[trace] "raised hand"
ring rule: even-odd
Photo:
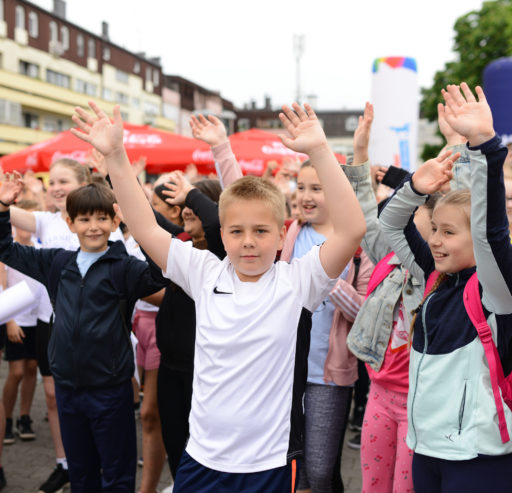
[[[450,126],[446,120],[446,111],[445,106],[441,103],[439,103],[437,108],[438,110],[438,123],[439,129],[441,133],[444,137],[448,146],[463,144],[467,142],[466,138],[458,133]]]
[[[163,190],[163,194],[170,197],[166,199],[166,202],[172,205],[177,205],[184,204],[187,196],[190,191],[194,188],[189,182],[186,178],[183,173],[179,171],[171,172],[170,181],[164,184],[168,190]]]
[[[147,164],[147,160],[146,156],[140,156],[138,160],[132,163],[132,169],[136,177],[145,170]]]
[[[92,167],[96,169],[98,173],[100,173],[104,177],[108,176],[108,171],[103,154],[98,151],[97,149],[93,148],[88,155],[88,164]]]
[[[327,140],[324,132],[316,115],[311,106],[307,103],[304,104],[304,109],[296,103],[292,103],[293,111],[290,107],[283,105],[283,112],[279,114],[279,118],[291,136],[279,135],[284,145],[297,152],[306,153],[310,155],[317,150],[328,148]]]
[[[89,107],[94,111],[95,117],[80,107],[75,108],[76,114],[72,116],[72,120],[76,123],[80,130],[72,128],[71,132],[80,139],[92,145],[102,154],[106,157],[123,150],[123,123],[118,105],[115,106],[113,112],[114,120],[112,123],[107,115],[93,102],[89,102]]]
[[[366,101],[364,112],[362,116],[359,116],[358,125],[354,133],[354,138],[353,142],[354,150],[354,159],[352,164],[355,165],[361,164],[368,160],[368,150],[371,126],[374,118],[374,112],[373,105]]]
[[[217,146],[227,141],[228,139],[224,124],[217,118],[213,115],[208,115],[207,119],[200,113],[197,118],[195,115],[191,116],[189,123],[192,130],[193,137],[203,141],[212,146]]]
[[[460,87],[456,85],[448,85],[446,90],[442,90],[442,94],[446,102],[445,113],[446,122],[451,126],[454,131],[468,139],[471,146],[477,146],[489,140],[495,135],[491,110],[486,100],[485,95],[481,87],[478,86],[474,89],[478,97],[478,102],[467,84],[463,82]]]
[[[412,183],[415,190],[422,194],[431,194],[441,190],[442,187],[451,180],[452,176],[451,170],[455,161],[460,157],[460,153],[456,153],[452,155],[452,151],[447,150],[436,158],[428,160],[420,166],[412,176]]]
[[[5,207],[7,207],[13,203],[24,188],[24,184],[20,172],[15,171],[11,174],[4,174],[2,182],[0,184],[0,203]]]

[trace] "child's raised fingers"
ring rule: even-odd
[[[295,112],[300,120],[303,121],[307,120],[308,118],[308,114],[304,110],[298,103],[294,102],[293,104],[292,102],[292,107]]]
[[[478,97],[478,101],[481,102],[486,101],[486,97],[484,92],[482,88],[480,86],[476,86],[475,89],[475,91]]]
[[[282,106],[283,113],[279,114],[286,118],[289,122],[295,126],[297,126],[300,122],[300,120],[298,116],[293,110],[293,109],[286,105]],[[284,124],[284,121],[282,117],[281,120]]]
[[[94,101],[89,101],[88,103],[90,107],[94,112],[99,119],[105,118],[109,118],[108,117],[100,108]]]
[[[94,123],[94,117],[88,112],[82,108],[80,107],[75,107],[75,111],[80,119],[85,122],[91,125]],[[77,115],[72,115],[75,116]]]
[[[451,97],[452,97],[453,101],[457,106],[461,106],[465,104],[466,102],[465,98],[464,97],[461,92],[460,86],[458,85],[453,84],[447,86],[447,90]]]
[[[467,83],[463,82],[461,84],[461,88],[465,98],[467,102],[476,102],[476,99],[473,93],[469,87]]]
[[[207,125],[209,122],[208,121],[203,114],[201,114],[197,115],[199,116],[199,120],[202,125]]]
[[[308,103],[304,103],[304,107],[306,112],[309,119],[317,119],[316,113],[315,112],[311,105]]]

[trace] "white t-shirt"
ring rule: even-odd
[[[14,269],[6,266],[7,282],[7,287],[12,287],[20,282],[25,281],[36,300],[32,306],[23,312],[14,317],[14,321],[21,327],[32,327],[36,326],[41,304],[49,301],[46,289],[41,283]]]
[[[290,263],[277,262],[255,283],[241,282],[227,257],[222,261],[209,251],[194,249],[190,243],[173,240],[169,250],[166,276],[181,287],[196,303],[196,332],[192,408],[189,419],[190,437],[186,450],[199,463],[214,470],[237,473],[250,473],[284,466],[288,460],[300,453],[300,420],[296,416],[302,412],[303,387],[306,379],[307,353],[305,349],[308,337],[299,325],[304,308],[312,313],[334,286],[336,281],[329,279],[320,263],[319,247],[314,247],[305,256]],[[300,384],[294,381],[296,367],[300,376]]]

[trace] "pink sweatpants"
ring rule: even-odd
[[[407,432],[407,394],[390,391],[372,381],[370,387],[368,401],[366,407],[362,429],[360,459],[361,457],[362,481],[362,493],[404,493],[413,492],[412,469],[412,460],[413,452],[408,448],[405,440]]]

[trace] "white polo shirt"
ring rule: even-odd
[[[196,461],[209,468],[223,472],[246,473],[261,471],[283,466],[302,451],[302,410],[309,344],[310,317],[305,317],[304,309],[312,313],[333,287],[336,281],[329,279],[320,263],[319,247],[315,247],[307,254],[291,263],[277,262],[256,282],[241,282],[227,257],[222,261],[208,251],[193,248],[191,243],[173,240],[169,249],[166,276],[181,287],[196,303],[196,335],[192,407],[190,415],[190,437],[186,450]],[[306,325],[300,323],[307,318]]]

